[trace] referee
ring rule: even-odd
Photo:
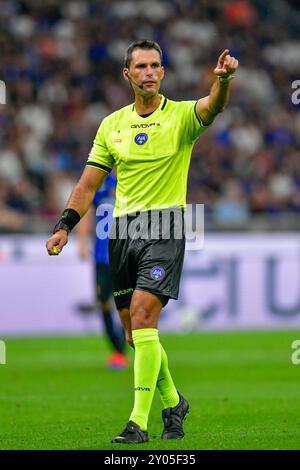
[[[162,415],[164,425],[162,439],[180,439],[184,436],[183,421],[189,409],[188,401],[177,391],[169,371],[167,355],[160,343],[158,332],[158,323],[161,310],[170,298],[177,299],[184,255],[185,241],[182,221],[186,200],[187,179],[192,149],[196,140],[213,121],[216,115],[223,110],[228,100],[231,81],[239,63],[226,48],[220,56],[214,71],[216,78],[209,95],[196,101],[186,101],[176,102],[168,99],[159,93],[161,80],[164,76],[161,48],[157,43],[149,40],[132,42],[126,52],[123,76],[131,84],[135,97],[134,103],[124,107],[106,117],[100,125],[84,171],[73,191],[62,215],[46,245],[49,255],[58,254],[67,242],[69,233],[87,211],[93,200],[95,194],[115,164],[117,171],[117,184],[114,214],[115,221],[110,235],[109,256],[115,303],[125,330],[127,341],[135,349],[134,374],[134,406],[128,422],[124,430],[111,441],[115,443],[140,443],[148,441],[147,427],[149,414],[156,386],[159,391],[163,406]],[[169,221],[168,227],[163,223],[165,219]]]

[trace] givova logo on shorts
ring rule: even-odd
[[[133,292],[133,288],[129,288],[122,290],[113,292],[113,296],[117,297],[115,296],[125,295],[125,294]]]

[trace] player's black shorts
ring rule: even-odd
[[[130,306],[132,294],[135,289],[146,291],[157,295],[161,298],[164,306],[170,298],[178,299],[179,286],[183,263],[185,250],[184,217],[183,210],[179,208],[144,212],[115,219],[110,235],[109,246],[109,256],[114,299],[118,309]]]
[[[112,295],[112,286],[110,270],[109,265],[104,263],[96,263],[95,268],[96,291],[97,297],[98,300],[104,302],[108,301]]]

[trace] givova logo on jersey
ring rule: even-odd
[[[148,139],[148,135],[145,133],[140,133],[136,135],[134,140],[137,145],[142,145],[146,143]]]

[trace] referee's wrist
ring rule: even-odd
[[[65,230],[68,235],[71,231],[80,220],[80,218],[81,218],[79,214],[76,210],[69,208],[68,208],[64,210],[64,211],[61,218],[54,228],[53,233],[55,233],[60,230]]]
[[[69,234],[71,230],[70,230],[69,226],[65,224],[60,220],[55,226],[53,230],[53,234],[57,233],[58,231],[63,230],[67,232],[67,236]]]
[[[222,83],[229,83],[230,80],[234,79],[234,74],[231,74],[227,76],[226,77],[218,75],[218,80]]]

